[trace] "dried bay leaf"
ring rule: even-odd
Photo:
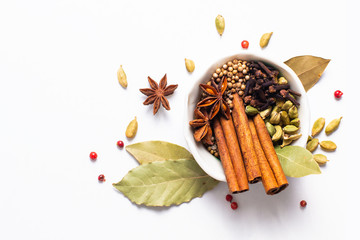
[[[284,62],[287,65],[295,72],[301,81],[304,87],[305,91],[307,91],[310,89],[317,83],[325,69],[330,61],[330,59],[326,59],[319,57],[308,55],[303,55],[305,56],[300,56],[294,57]]]
[[[184,159],[194,159],[192,155],[189,151],[182,147],[168,142],[162,141],[147,141],[133,144],[126,146],[126,150],[141,164],[157,161],[171,160]]]
[[[318,165],[314,159],[312,153],[306,149],[302,147],[298,146],[286,146],[282,148],[280,146],[276,146],[275,149],[277,154],[283,170],[286,176],[291,177],[301,177],[312,174],[320,174],[321,171]]]
[[[119,182],[112,185],[125,195],[131,201],[137,204],[143,204],[147,206],[163,206],[178,205],[184,202],[188,202],[196,197],[201,197],[206,191],[210,190],[216,186],[218,181],[212,178],[205,173],[193,159],[179,159],[181,160],[165,161],[156,161],[143,164],[133,169]]]

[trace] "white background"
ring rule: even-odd
[[[358,153],[359,131],[358,116],[359,64],[355,54],[359,48],[357,30],[358,14],[355,4],[336,1],[150,1],[14,1],[0,1],[0,223],[0,239],[352,239],[357,229],[359,202],[355,196],[359,192],[357,172],[360,168]],[[217,58],[243,51],[240,44],[245,38],[251,43],[248,51],[261,52],[283,61],[295,56],[308,54],[331,59],[330,63],[316,86],[308,92],[311,109],[311,122],[322,116],[328,121],[339,116],[344,117],[339,130],[329,137],[339,145],[336,152],[326,154],[331,161],[322,169],[322,174],[289,180],[290,187],[277,196],[266,196],[261,184],[251,185],[251,191],[234,196],[240,207],[234,212],[225,200],[227,187],[225,182],[191,202],[168,208],[152,208],[135,205],[112,187],[112,183],[120,181],[129,170],[137,166],[136,162],[127,152],[116,147],[116,141],[123,140],[127,144],[148,140],[164,140],[187,147],[183,134],[183,101],[189,86]],[[158,81],[166,72],[169,84],[179,84],[178,88],[169,99],[172,110],[168,112],[162,109],[153,117],[151,107],[142,105],[145,98],[137,89],[148,87],[147,75]],[[128,141],[124,134],[127,124],[136,115],[140,128],[134,140]],[[121,63],[127,73],[129,85],[126,91],[117,83],[116,72]],[[222,38],[215,31],[214,20],[219,13],[225,17],[226,27]],[[262,50],[257,46],[262,33],[274,31],[268,47]],[[195,60],[196,68],[193,74],[187,74],[184,64],[184,57]],[[345,93],[340,101],[334,100],[333,93],[338,88]],[[90,151],[96,151],[99,156],[96,162],[89,161]],[[102,172],[108,181],[99,184],[97,177]],[[309,203],[305,209],[299,208],[299,202],[304,199]],[[319,139],[328,138],[323,133]]]

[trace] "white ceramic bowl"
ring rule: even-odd
[[[302,94],[302,96],[298,98],[300,105],[299,110],[300,128],[301,138],[291,144],[305,147],[309,132],[310,124],[310,112],[306,93],[301,82],[295,73],[295,72],[282,62],[276,61],[266,57],[251,53],[241,53],[219,59],[205,71],[199,79],[193,83],[186,97],[185,106],[184,134],[188,145],[192,154],[199,165],[208,175],[220,181],[226,181],[224,172],[220,161],[208,152],[202,143],[195,142],[193,135],[193,129],[189,126],[189,122],[193,120],[195,107],[200,97],[200,91],[199,84],[208,81],[215,70],[227,62],[236,58],[244,60],[256,60],[261,61],[274,67],[279,70],[281,75],[287,79],[292,89]]]

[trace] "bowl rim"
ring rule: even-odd
[[[301,98],[302,106],[301,110],[304,116],[307,120],[302,119],[301,122],[302,141],[297,140],[294,145],[302,146],[305,147],[306,143],[305,139],[309,133],[310,129],[310,113],[308,99],[304,88],[296,73],[288,66],[284,63],[280,61],[263,54],[248,52],[241,52],[234,54],[221,57],[216,60],[198,76],[201,76],[193,82],[185,96],[184,125],[184,133],[187,144],[194,158],[201,168],[210,176],[217,180],[226,182],[225,175],[222,168],[221,162],[218,159],[218,164],[213,164],[220,166],[222,171],[211,169],[208,164],[199,153],[197,149],[203,143],[197,143],[193,137],[193,129],[189,125],[189,102],[191,95],[197,86],[209,76],[208,74],[214,69],[216,69],[219,65],[235,58],[247,60],[258,60],[275,67],[276,68],[281,68],[278,70],[282,73],[286,72],[285,75],[289,74],[296,84],[298,92],[302,94]],[[209,152],[209,157],[215,158]]]

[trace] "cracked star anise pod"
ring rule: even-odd
[[[200,108],[207,107],[205,108],[210,108],[210,110],[209,114],[210,120],[214,118],[218,113],[220,111],[228,120],[230,117],[230,109],[223,97],[223,95],[227,87],[227,82],[223,76],[219,84],[216,84],[213,79],[211,82],[211,85],[204,84],[200,84],[200,88],[207,94],[207,97],[199,102],[198,101],[197,107]]]
[[[199,108],[196,108],[194,112],[195,118],[195,119],[189,122],[190,126],[194,127],[195,128],[194,137],[197,142],[203,141],[204,143],[208,145],[212,145],[213,143],[211,139],[212,135],[212,131],[208,114],[206,111],[202,112]]]
[[[175,90],[178,86],[177,84],[175,85],[171,85],[167,86],[167,78],[166,73],[162,79],[161,79],[159,84],[157,84],[154,80],[149,77],[148,78],[149,84],[151,88],[146,88],[140,89],[140,93],[141,92],[147,96],[148,96],[146,100],[142,103],[145,105],[153,104],[153,114],[155,115],[159,109],[161,104],[166,110],[170,110],[170,106],[168,101],[165,96],[171,95]]]

